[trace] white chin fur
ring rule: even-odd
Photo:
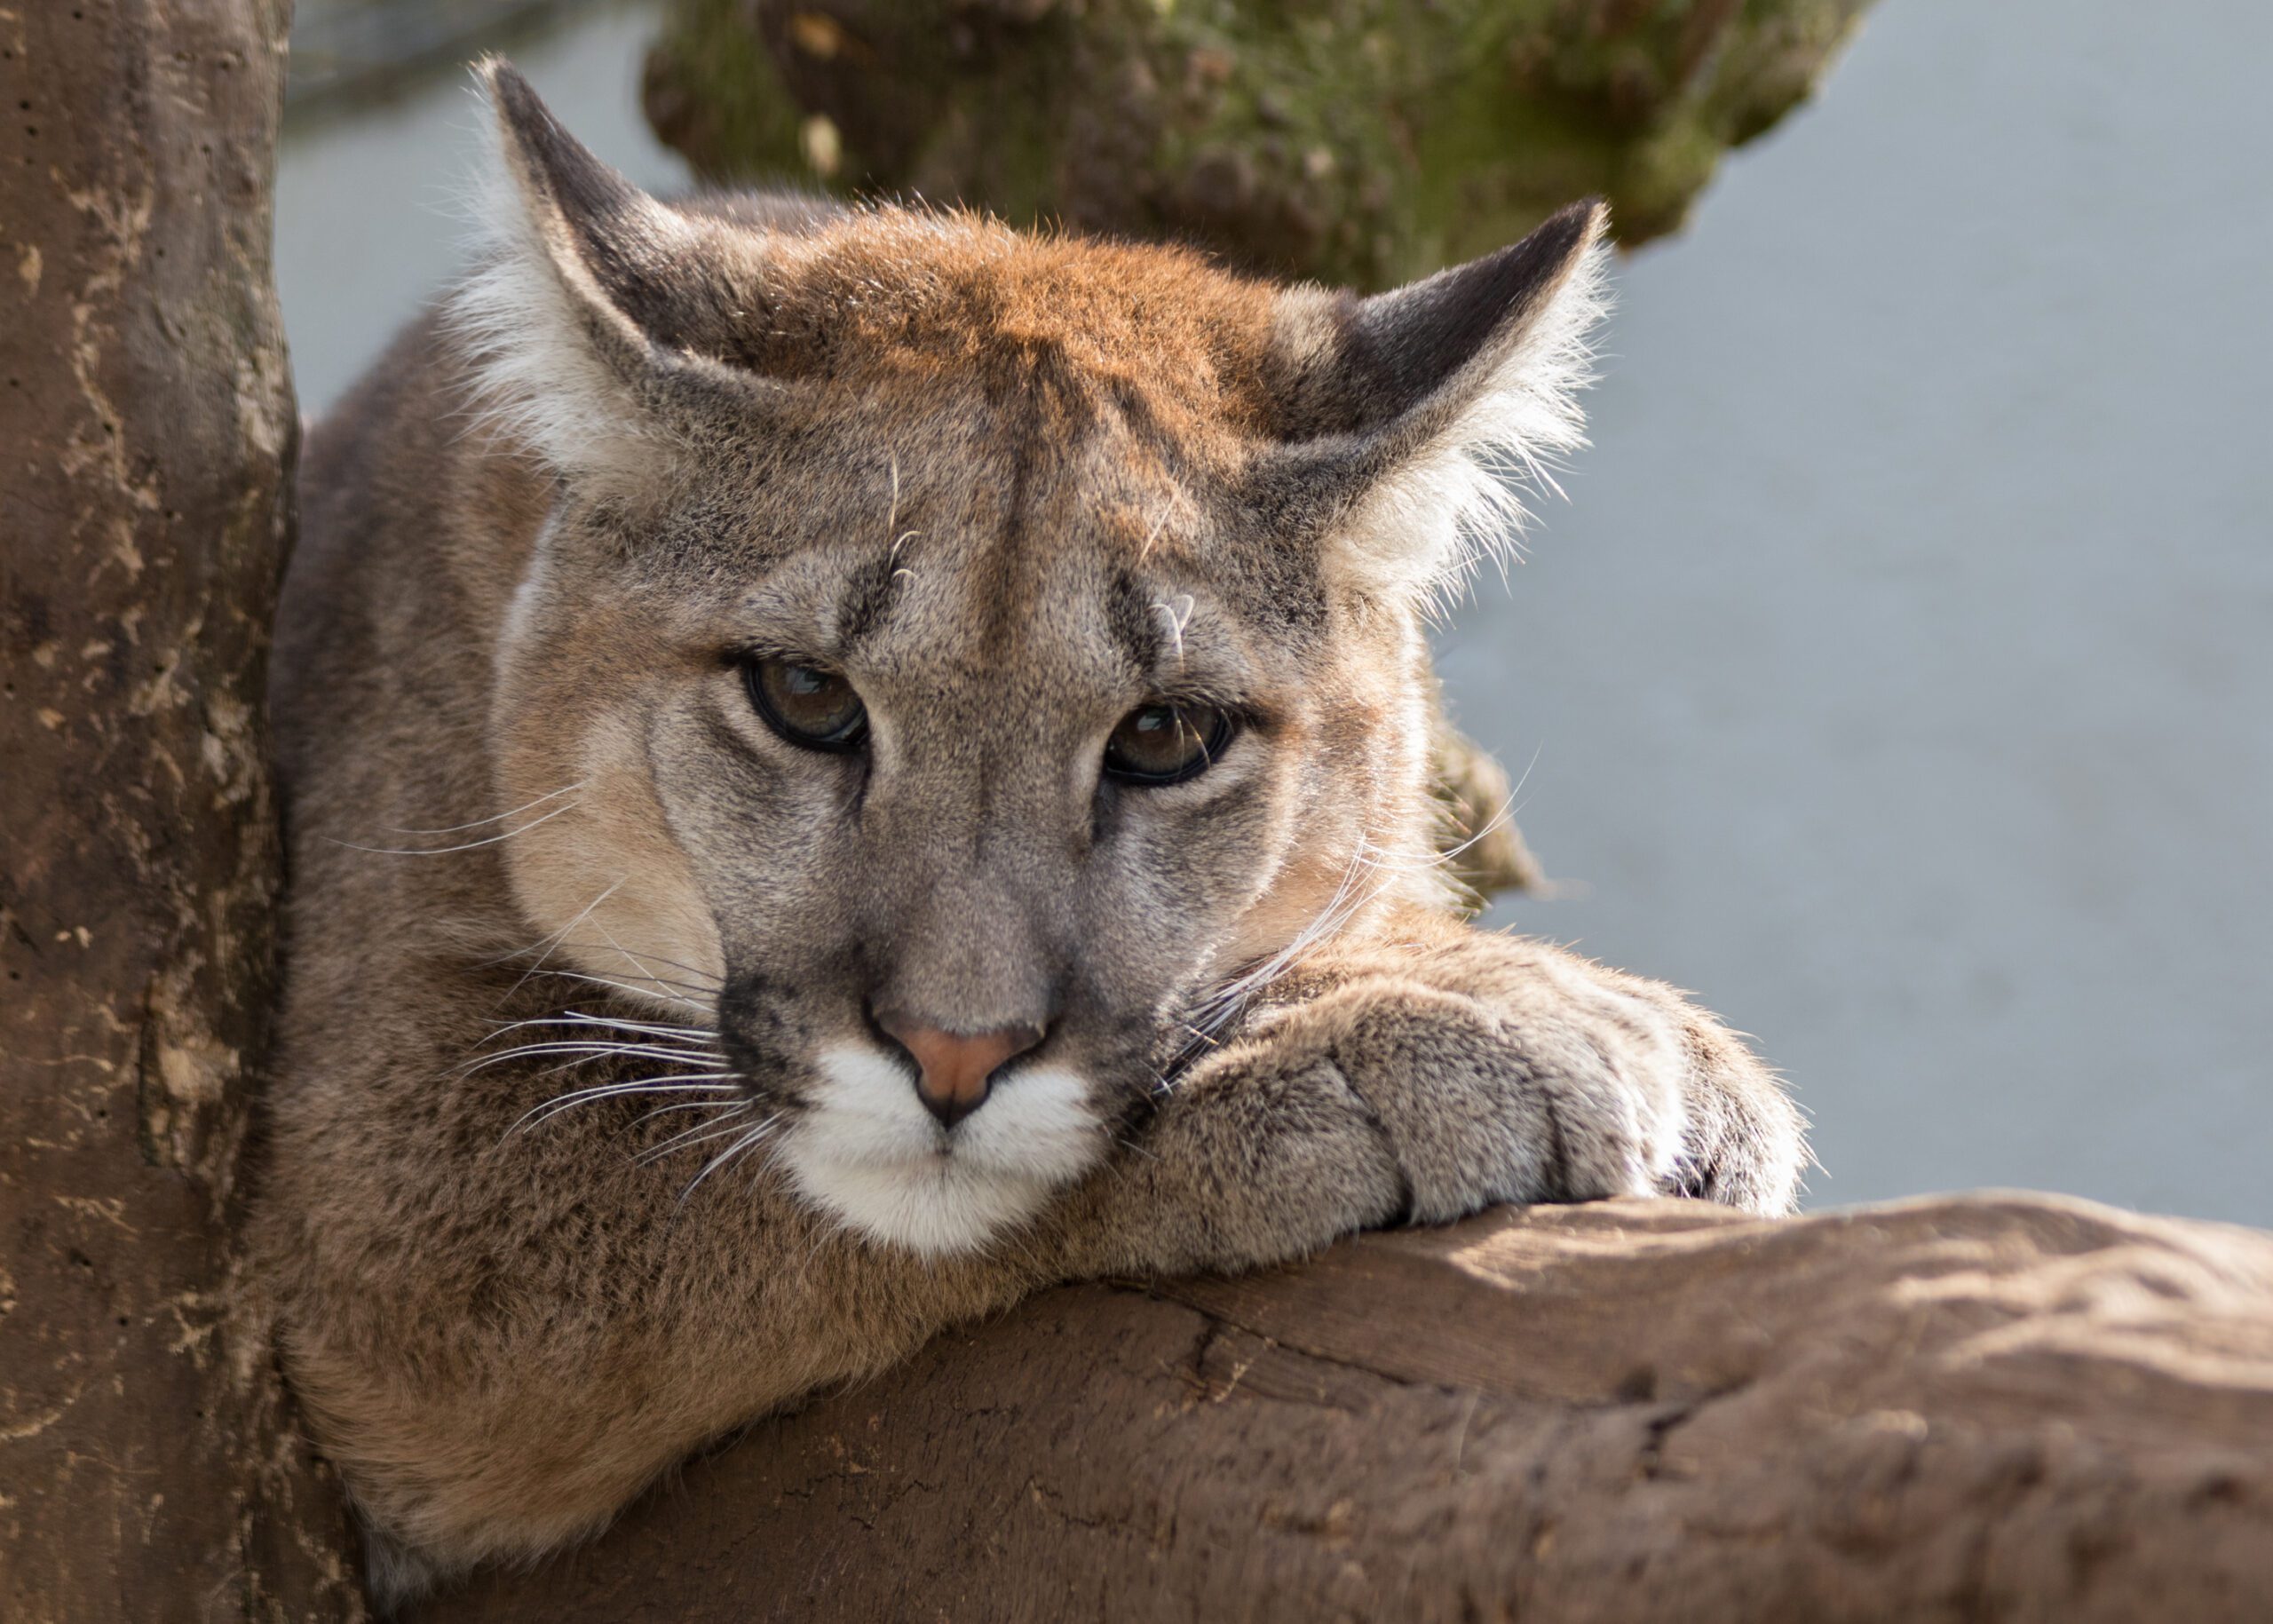
[[[923,1107],[907,1066],[867,1044],[841,1043],[822,1050],[815,1063],[820,1080],[809,1109],[785,1139],[780,1159],[804,1197],[868,1238],[931,1256],[973,1250],[1037,1211],[1051,1192],[1078,1177],[1096,1161],[1103,1139],[1081,1077],[1051,1066],[1013,1071],[998,1083],[984,1105],[946,1132]]]

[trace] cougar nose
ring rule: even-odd
[[[994,1074],[1009,1061],[1039,1045],[1046,1033],[1040,1025],[1020,1025],[970,1035],[951,1034],[893,1012],[879,1010],[875,1016],[878,1025],[914,1058],[921,1073],[916,1090],[925,1107],[947,1129],[977,1109],[987,1097]]]

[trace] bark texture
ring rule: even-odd
[[[674,0],[668,29],[649,59],[645,105],[656,131],[712,178],[767,178],[971,202],[1020,223],[1046,219],[1128,237],[1197,241],[1245,267],[1366,287],[1388,286],[1515,241],[1558,207],[1591,194],[1610,199],[1620,239],[1630,245],[1675,228],[1729,147],[1763,132],[1806,97],[1870,0]]]
[[[292,1443],[258,1327],[233,1318],[227,1232],[273,976],[272,910],[280,863],[261,717],[265,647],[288,527],[295,416],[269,266],[270,188],[289,11],[286,0],[17,0],[0,6],[0,1615],[12,1620],[338,1619],[360,1613],[336,1497]]]
[[[1365,1237],[1300,1270],[1144,1294],[1100,1285],[1046,1295],[989,1326],[943,1339],[900,1373],[764,1426],[646,1500],[596,1545],[427,1605],[420,1624],[498,1620],[1525,1620],[1758,1624],[1770,1620],[2262,1620],[2273,1598],[2273,1236],[2038,1197],[1986,1197],[1763,1223],[1692,1203],[1620,1204],[1492,1215],[1451,1229]]]

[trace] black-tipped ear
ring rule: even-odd
[[[479,67],[499,121],[502,156],[513,174],[547,249],[572,273],[580,269],[600,296],[650,343],[665,349],[731,360],[737,348],[741,300],[701,251],[703,226],[654,201],[591,153],[560,124],[526,79],[510,64],[493,59]]]
[[[641,191],[593,154],[561,126],[526,78],[507,61],[491,57],[476,67],[504,138],[508,161],[514,163],[522,180],[590,242],[605,244],[612,230],[626,225],[638,231],[653,206]]]
[[[1517,243],[1402,287],[1366,297],[1303,290],[1282,302],[1278,337],[1284,381],[1279,392],[1288,439],[1380,429],[1469,376],[1479,380],[1518,348],[1580,269],[1604,231],[1608,212],[1597,200],[1568,205]]]
[[[1330,531],[1328,559],[1367,594],[1430,598],[1478,555],[1510,541],[1524,519],[1519,487],[1583,440],[1574,392],[1589,379],[1587,335],[1601,313],[1601,242],[1608,218],[1598,202],[1569,206],[1516,245],[1370,298],[1306,288],[1282,295],[1274,314],[1270,355],[1281,448],[1257,461],[1255,500],[1292,531]]]
[[[711,406],[748,407],[766,384],[749,368],[744,333],[764,326],[765,235],[669,208],[649,197],[568,135],[519,73],[493,58],[477,70],[495,117],[495,145],[479,205],[486,242],[480,265],[453,296],[451,315],[485,416],[561,471],[638,476],[686,441],[689,423],[709,420]]]

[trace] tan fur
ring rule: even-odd
[[[1456,922],[1434,849],[1424,606],[1471,515],[1382,485],[1461,458],[1484,400],[1519,399],[1600,221],[1575,215],[1494,275],[1515,290],[1478,325],[1470,282],[1394,309],[1281,294],[1176,251],[1029,237],[970,217],[724,199],[674,210],[620,190],[503,74],[500,240],[449,315],[420,321],[310,442],[274,694],[292,838],[291,962],[258,1248],[288,1326],[290,1375],[387,1552],[395,1585],[580,1538],[701,1442],[822,1385],[883,1370],[941,1327],[1072,1277],[1250,1266],[1301,1255],[1358,1228],[1523,1201],[1683,1190],[1771,1212],[1789,1205],[1802,1151],[1792,1108],[1738,1042],[1664,987]],[[1049,1034],[926,1160],[859,1162],[874,1125],[835,1101],[891,1097],[894,1061],[867,1012],[888,1004],[954,1033],[1043,1026]],[[1166,790],[1101,784],[1104,741],[1121,717],[1164,692],[1235,703],[1250,721],[1209,772]],[[734,659],[752,648],[828,661],[863,694],[874,732],[859,757],[814,756],[772,734],[749,706]],[[606,1036],[653,1052],[485,1056]],[[1361,369],[1390,341],[1447,359]],[[1385,513],[1427,527],[1406,566]],[[571,1089],[638,1084],[530,1119]],[[953,1223],[922,1208],[934,1188],[969,1206]],[[746,1156],[712,1159],[770,1117]]]

